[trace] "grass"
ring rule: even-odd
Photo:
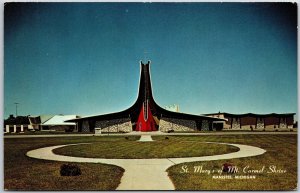
[[[102,158],[110,158],[121,159],[121,158],[132,159],[162,158],[189,157],[195,157],[213,155],[235,152],[239,150],[237,147],[224,145],[220,144],[206,144],[199,141],[192,141],[187,138],[184,140],[180,140],[176,137],[171,136],[167,137],[170,139],[165,139],[165,137],[159,136],[153,137],[155,141],[151,142],[140,142],[136,140],[139,139],[135,136],[131,136],[126,139],[115,141],[112,143],[103,138],[95,143],[75,146],[69,146],[56,149],[53,152],[57,154],[71,156],[79,157]]]
[[[297,188],[297,135],[290,135],[250,135],[218,136],[204,136],[200,138],[194,137],[186,137],[190,140],[201,141],[214,141],[236,143],[256,146],[267,150],[267,152],[260,156],[245,158],[204,162],[193,162],[180,164],[170,167],[167,171],[177,190],[293,190]],[[254,170],[261,169],[264,165],[266,168],[263,173],[255,174],[256,179],[213,179],[211,173],[210,175],[198,172],[194,172],[194,167],[200,166],[204,169],[211,170],[221,169],[224,163],[228,163],[232,164],[238,168],[239,172],[235,174],[229,174],[233,176],[238,175],[249,175],[242,172],[243,168],[249,166],[249,169]],[[278,169],[286,170],[286,173],[266,173],[268,167],[273,165]],[[189,173],[183,173],[182,167],[190,169]],[[178,137],[178,140],[184,140],[185,137]]]
[[[171,153],[174,155],[187,155],[187,151],[202,152],[202,155],[206,155],[224,153],[228,151],[237,151],[227,146],[222,145],[218,146],[202,146],[204,141],[215,142],[225,142],[252,145],[268,150],[265,154],[254,157],[215,161],[184,163],[170,167],[167,171],[170,178],[175,186],[176,190],[294,190],[297,186],[297,135],[293,134],[269,135],[241,135],[216,135],[194,136],[169,136],[167,141],[164,136],[157,136],[151,137],[157,141],[151,142],[137,142],[139,136],[129,136],[125,140],[125,136],[77,137],[41,138],[32,138],[4,139],[4,189],[9,190],[114,190],[119,184],[124,171],[122,168],[115,166],[102,164],[76,163],[82,171],[82,175],[71,177],[61,177],[59,173],[60,166],[65,162],[47,161],[30,158],[25,156],[26,152],[33,149],[54,145],[58,145],[76,143],[93,143],[96,147],[91,147],[90,153],[96,153],[100,146],[104,149],[106,147],[113,151],[109,156],[122,156],[122,152],[129,152],[136,155],[145,155],[149,153],[153,156],[166,156]],[[268,173],[256,174],[257,179],[246,180],[212,179],[212,175],[197,173],[192,172],[194,166],[201,166],[205,169],[220,169],[224,163],[230,163],[241,169],[248,166],[252,169],[259,169],[264,166],[268,167],[274,165],[278,168],[287,170],[287,173]],[[182,165],[191,169],[189,173],[182,173]],[[77,147],[86,148],[89,146],[81,145]],[[66,153],[66,149],[60,149],[59,151]]]
[[[103,164],[75,163],[80,167],[82,174],[79,176],[60,176],[60,166],[65,162],[60,162],[41,160],[30,158],[25,155],[27,151],[37,148],[60,144],[84,142],[88,141],[89,142],[97,140],[96,137],[83,138],[77,137],[70,138],[45,138],[14,139],[4,139],[4,190],[25,190],[29,191],[38,190],[115,190],[119,183],[124,171],[122,168],[116,166]]]

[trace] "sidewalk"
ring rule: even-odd
[[[72,145],[80,145],[84,143],[78,144],[61,145],[42,148],[30,151],[26,155],[30,157],[39,159],[48,160],[58,161],[73,162],[96,163],[100,163],[116,165],[125,169],[125,171],[120,184],[117,190],[174,190],[174,186],[168,176],[166,171],[170,166],[186,162],[203,161],[217,160],[238,158],[245,157],[257,156],[265,153],[265,150],[257,147],[246,145],[224,143],[208,142],[204,143],[211,143],[235,146],[241,149],[237,152],[219,155],[196,157],[174,158],[146,159],[112,159],[92,158],[88,158],[65,156],[55,154],[51,151],[57,148],[64,147]]]

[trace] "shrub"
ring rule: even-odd
[[[234,173],[234,169],[232,168],[236,167],[231,164],[227,163],[226,163],[224,164],[223,165],[223,170],[221,170],[225,173]]]
[[[81,171],[79,167],[80,166],[78,166],[75,164],[63,164],[62,166],[61,164],[60,171],[60,175],[63,176],[76,176],[81,175]]]

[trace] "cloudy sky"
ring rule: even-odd
[[[173,104],[178,104],[181,112],[196,114],[219,112],[240,113],[278,113],[297,112],[297,6],[291,3],[9,3],[5,5],[4,36],[4,117],[15,113],[15,102],[19,102],[18,115],[63,114],[92,115],[120,111],[132,105],[137,97],[140,68],[139,60],[151,60],[151,73],[153,92],[156,102],[163,107]]]

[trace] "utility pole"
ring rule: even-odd
[[[20,103],[14,103],[16,106],[16,118],[18,115],[17,110],[18,108],[18,104]]]

